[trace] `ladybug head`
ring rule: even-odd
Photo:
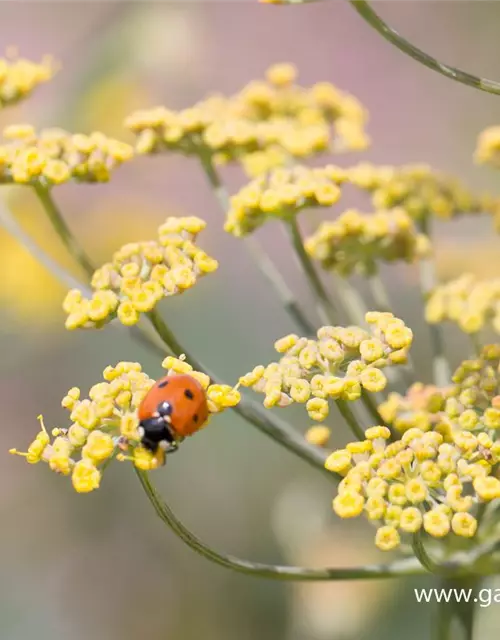
[[[173,409],[172,404],[166,401],[162,401],[162,402],[158,404],[157,409],[159,416],[163,418],[167,418],[171,416]]]

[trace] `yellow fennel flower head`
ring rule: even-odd
[[[340,400],[355,401],[361,397],[362,391],[375,392],[383,390],[388,382],[381,368],[394,364],[391,357],[395,350],[409,351],[413,335],[402,321],[392,315],[373,312],[368,315],[370,331],[357,327],[325,326],[320,328],[315,339],[290,334],[276,341],[275,348],[281,357],[278,362],[272,362],[266,366],[260,365],[239,379],[239,384],[264,395],[264,405],[268,408],[275,406],[285,407],[295,402],[304,404],[310,418],[321,423],[329,414],[330,401]]]
[[[498,448],[488,433],[483,430],[496,430],[500,428],[500,345],[493,344],[484,346],[477,359],[463,361],[455,372],[453,378],[454,386],[453,391],[454,395],[447,402],[445,408],[448,422],[454,431],[453,436],[457,443],[464,447],[470,445],[473,450],[485,460],[495,464],[498,459]],[[456,432],[460,429],[463,433]],[[474,430],[474,436],[470,431]]]
[[[198,279],[215,270],[219,264],[195,244],[197,235],[206,226],[203,220],[193,217],[169,218],[158,230],[158,240],[146,242],[130,243],[124,246],[114,254],[111,262],[105,264],[94,273],[91,283],[93,291],[92,298],[87,299],[77,290],[69,291],[63,303],[63,309],[67,313],[66,328],[71,330],[79,328],[99,328],[116,318],[126,326],[132,326],[140,320],[141,314],[151,312],[163,298],[182,293],[195,285]]]
[[[56,72],[56,65],[53,59],[49,56],[44,57],[40,62],[33,62],[29,60],[12,55],[4,58],[0,58],[0,108],[15,104],[27,97],[40,85],[50,80]]]
[[[46,129],[36,133],[32,127],[24,125],[14,125],[6,128],[2,135],[9,140],[0,149],[2,172],[1,177],[3,181],[25,184],[41,183],[45,186],[50,187],[73,180],[77,182],[107,182],[110,178],[113,170],[133,157],[133,150],[130,145],[108,137],[96,131],[88,135],[69,133],[61,129]]]
[[[427,165],[404,165],[400,167],[380,166],[362,163],[347,170],[347,181],[372,194],[372,203],[376,210],[386,210],[401,207],[415,220],[422,220],[431,216],[447,219],[464,214],[488,212],[495,213],[494,199],[484,195],[476,195],[469,191],[454,178],[433,170]]]
[[[387,399],[379,405],[378,410],[386,423],[393,426],[398,432],[402,433],[413,428],[426,431],[442,422],[446,396],[452,391],[440,389],[432,385],[424,385],[420,383],[414,383],[408,390],[406,396],[395,393],[390,393]]]
[[[139,363],[129,362],[120,362],[115,366],[106,368],[103,374],[103,381],[95,384],[90,390],[87,398],[81,398],[81,391],[75,387],[71,388],[63,399],[62,406],[69,411],[70,423],[67,428],[57,428],[52,431],[52,440],[41,419],[41,430],[25,454],[12,448],[11,453],[24,456],[28,463],[46,462],[51,470],[62,475],[70,475],[75,490],[80,493],[89,492],[99,487],[104,466],[120,451],[123,459],[134,459],[135,451],[142,448],[138,431],[137,410],[144,397],[155,382],[141,370]],[[141,452],[138,457],[144,465],[144,456]],[[160,452],[156,457],[159,461],[164,460]]]
[[[25,453],[11,448],[10,453],[24,457],[28,463],[46,462],[50,470],[62,475],[71,476],[73,486],[78,493],[85,493],[98,489],[105,468],[112,460],[129,461],[141,470],[150,471],[165,465],[167,453],[160,447],[154,452],[142,445],[138,411],[141,403],[154,384],[154,380],[144,373],[139,363],[124,361],[105,368],[102,380],[90,388],[87,398],[82,398],[80,390],[76,387],[71,388],[63,399],[62,404],[70,414],[70,425],[66,428],[53,428],[51,438],[40,416],[41,429]],[[187,372],[197,380],[206,391],[210,413],[218,413],[237,404],[240,399],[238,389],[227,385],[211,384],[208,375],[194,370],[184,359],[169,357],[163,362],[169,376]]]
[[[290,169],[279,168],[272,171],[265,176],[259,176],[250,182],[231,198],[230,205],[225,224],[225,230],[238,237],[249,234],[269,220],[277,219],[290,220],[306,208],[331,206],[339,200],[341,194],[340,185],[344,178],[343,170],[333,166],[313,169],[299,165]]]
[[[476,512],[480,503],[494,500],[500,496],[500,480],[493,475],[494,464],[498,461],[498,453],[487,431],[483,430],[475,434],[453,425],[451,441],[445,441],[442,434],[432,429],[427,431],[414,427],[405,431],[400,440],[391,442],[388,427],[376,426],[365,431],[367,440],[347,444],[346,448],[331,452],[324,467],[345,477],[338,486],[338,493],[334,500],[334,510],[342,517],[354,517],[364,512],[369,520],[378,523],[378,536],[385,540],[386,526],[397,532],[397,541],[411,541],[410,536],[422,528],[433,537],[442,538],[451,533],[465,537],[474,537],[477,527]],[[430,394],[420,394],[421,402],[429,403]],[[474,438],[474,447],[468,442]]]
[[[189,107],[178,111],[163,107],[157,107],[132,113],[125,121],[125,126],[136,135],[136,152],[143,154],[152,154],[169,151],[190,155],[201,155],[220,163],[241,162],[253,176],[276,166],[287,164],[290,158],[305,158],[327,151],[340,152],[365,149],[370,144],[365,129],[367,117],[366,111],[354,97],[339,90],[329,83],[321,83],[308,89],[297,84],[297,71],[290,63],[275,64],[268,69],[265,80],[252,81],[232,96],[212,95]]]
[[[323,222],[314,234],[308,237],[305,242],[306,251],[314,259],[319,261],[323,268],[334,271],[345,276],[355,273],[369,274],[373,272],[377,264],[384,262],[388,263],[399,261],[411,263],[429,255],[430,248],[423,234],[419,233],[409,214],[401,208],[388,211],[379,211],[373,214],[360,213],[356,210],[347,210],[334,221]]]
[[[432,324],[448,321],[456,323],[462,331],[474,335],[486,326],[492,327],[497,334],[500,330],[500,279],[480,280],[471,274],[464,274],[457,279],[437,287],[429,297],[426,308],[426,320]]]

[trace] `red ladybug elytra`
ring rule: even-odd
[[[195,433],[203,426],[209,415],[206,394],[200,383],[190,375],[184,374],[166,376],[158,380],[147,394],[139,407],[138,414],[140,423],[139,432],[142,444],[151,451],[155,451],[159,448],[166,450],[176,450],[178,440]]]

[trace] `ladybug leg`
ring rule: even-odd
[[[171,441],[163,440],[161,441],[158,446],[166,452],[164,453],[172,453],[176,451],[177,451],[179,446],[177,441],[175,439]]]

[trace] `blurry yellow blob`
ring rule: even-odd
[[[443,281],[454,279],[462,275],[464,271],[464,256],[467,256],[467,271],[479,278],[492,278],[500,276],[500,266],[498,244],[497,240],[487,241],[482,238],[473,239],[465,237],[462,241],[457,237],[453,242],[441,242],[436,255],[436,262],[439,279]]]
[[[146,86],[142,86],[138,80],[131,81],[130,75],[124,74],[111,76],[107,73],[98,81],[81,97],[77,106],[76,116],[81,128],[90,131],[98,129],[104,131],[111,137],[115,136],[121,140],[124,136],[123,122],[129,113],[150,102]]]

